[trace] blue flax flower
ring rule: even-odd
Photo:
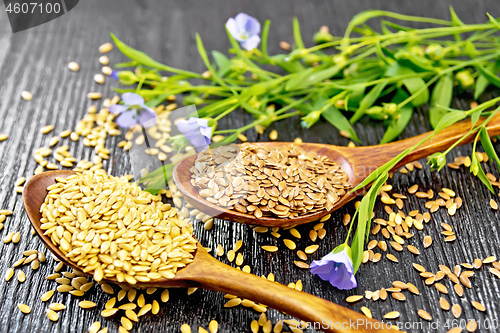
[[[201,151],[205,149],[210,145],[211,141],[211,137],[213,128],[207,125],[209,120],[192,117],[187,120],[182,120],[177,123],[177,128],[189,141],[195,147],[197,151]]]
[[[259,45],[260,41],[260,37],[258,35],[261,29],[259,21],[255,18],[248,15],[244,13],[240,13],[234,18],[229,18],[226,24],[226,27],[234,39],[240,42],[241,47],[247,50],[251,50],[255,48]]]
[[[144,104],[144,99],[138,94],[127,92],[122,95],[122,100],[124,104],[118,104],[109,106],[108,111],[114,114],[119,114],[115,121],[121,127],[131,128],[138,124],[139,124],[147,128],[156,124],[156,114],[154,110]]]
[[[353,266],[350,256],[350,248],[346,244],[342,244],[321,259],[313,261],[310,267],[312,273],[318,275],[322,280],[329,281],[334,286],[342,290],[348,290],[357,287],[357,282],[354,275]]]

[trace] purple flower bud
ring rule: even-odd
[[[117,80],[119,80],[120,79],[118,73],[119,75],[119,72],[114,70],[113,69],[109,75],[112,79]]]
[[[226,27],[234,39],[240,42],[241,47],[247,50],[251,50],[255,48],[259,45],[260,41],[259,33],[261,28],[258,20],[244,13],[240,13],[234,18],[229,18],[226,24]]]

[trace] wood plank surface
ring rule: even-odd
[[[323,25],[328,25],[334,35],[342,35],[349,19],[364,9],[377,8],[408,14],[449,19],[448,5],[452,3],[460,18],[468,24],[487,21],[486,11],[495,17],[500,16],[498,0],[421,0],[417,1],[383,0],[247,1],[142,1],[109,1],[83,0],[69,13],[47,24],[12,35],[5,11],[0,10],[0,133],[9,134],[9,140],[0,143],[0,209],[11,209],[15,213],[6,219],[0,237],[5,237],[9,232],[20,231],[22,238],[18,244],[0,242],[0,275],[4,273],[27,249],[35,249],[48,253],[38,239],[31,235],[30,225],[22,205],[21,195],[14,192],[14,183],[19,176],[31,177],[36,166],[32,153],[39,147],[47,145],[51,135],[41,135],[40,127],[54,123],[56,133],[73,128],[91,103],[86,96],[89,91],[99,91],[110,97],[118,83],[109,79],[103,87],[95,83],[92,78],[100,69],[98,47],[109,40],[109,32],[113,32],[125,42],[146,52],[157,60],[175,67],[202,72],[205,68],[197,53],[194,33],[199,32],[207,49],[227,52],[229,45],[224,28],[226,20],[243,11],[261,20],[271,19],[270,54],[279,52],[278,43],[282,40],[292,42],[292,17],[298,16],[306,45],[312,45],[312,35]],[[492,196],[482,184],[465,169],[453,170],[446,168],[437,173],[426,168],[406,174],[395,173],[390,182],[396,192],[406,193],[409,186],[418,183],[421,190],[452,188],[465,202],[453,218],[442,209],[432,215],[431,221],[408,242],[420,249],[421,255],[388,250],[399,258],[398,264],[384,258],[378,263],[363,264],[357,276],[359,286],[355,290],[341,291],[294,265],[297,256],[271,235],[255,233],[249,226],[220,221],[208,232],[201,223],[195,225],[195,234],[204,246],[214,249],[220,243],[228,251],[237,239],[243,240],[242,254],[253,273],[259,275],[274,273],[276,281],[286,284],[301,279],[304,291],[359,311],[361,305],[370,308],[375,318],[381,319],[385,313],[396,309],[402,314],[398,321],[407,332],[446,332],[445,323],[452,324],[452,313],[440,311],[438,302],[441,295],[435,288],[426,286],[410,263],[415,262],[435,273],[441,263],[449,267],[493,255],[500,256],[500,214],[487,205]],[[25,266],[26,282],[20,284],[15,277],[9,282],[0,278],[0,332],[86,332],[95,320],[117,333],[120,317],[103,320],[100,313],[109,297],[96,286],[84,297],[99,304],[95,309],[85,310],[78,307],[79,298],[57,292],[52,299],[67,306],[56,323],[49,322],[45,312],[49,305],[40,301],[40,295],[58,285],[44,278],[54,270],[55,262],[48,256],[47,261],[36,272]],[[179,332],[180,325],[187,322],[196,333],[200,325],[206,329],[210,320],[218,320],[221,332],[249,332],[251,321],[259,318],[259,313],[242,307],[225,309],[223,294],[200,289],[188,297],[185,289],[171,290],[170,302],[162,304],[159,315],[145,315],[134,327],[134,332]],[[473,289],[466,289],[462,299],[452,291],[453,285],[448,281],[443,282],[450,292],[444,296],[448,301],[462,305],[463,313],[459,320],[475,319],[482,325],[481,332],[498,332],[500,328],[500,281],[482,267],[472,279]],[[301,129],[298,118],[291,118],[274,125],[262,136],[251,130],[247,134],[250,141],[266,141],[269,131],[277,128],[280,141],[290,141],[299,136],[305,141],[345,145],[349,142],[327,123],[319,123],[309,130]],[[401,302],[389,297],[386,301],[364,301],[349,306],[345,301],[346,296],[389,287],[392,280],[414,283],[420,291],[420,296],[407,294],[407,301]],[[319,259],[344,240],[347,230],[342,223],[343,214],[354,212],[354,202],[334,213],[326,225],[326,238],[316,241],[321,247],[307,260]],[[112,158],[103,166],[114,175],[130,173],[129,156],[115,146],[121,138],[108,138],[106,146],[112,149]],[[355,128],[363,144],[376,144],[383,135],[382,125],[363,120]],[[426,106],[417,112],[401,138],[414,136],[430,129]],[[58,144],[69,144],[71,153],[79,159],[90,159],[94,151],[81,143],[65,139]],[[238,127],[252,119],[239,110],[221,121],[220,128]],[[441,231],[441,222],[451,224],[457,235],[457,242],[445,243]],[[295,240],[300,250],[313,243],[307,238],[312,225],[297,227],[303,238]],[[405,211],[424,209],[424,200],[411,196],[405,203]],[[418,317],[419,308],[432,314],[435,329]],[[452,157],[470,154],[473,146],[468,145],[453,150]],[[274,322],[290,317],[270,309],[266,315]],[[454,107],[467,108],[472,96],[464,94],[464,99],[454,101]],[[472,307],[470,300],[480,301],[488,309],[483,314]],[[28,316],[20,312],[16,303],[27,303],[33,310]],[[124,57],[115,49],[109,55],[112,63],[123,61]],[[66,65],[71,61],[77,61],[81,68],[78,73],[70,72]],[[261,249],[261,245],[279,245],[278,253],[268,253]],[[431,235],[435,243],[425,250],[422,243],[424,235]],[[33,99],[27,103],[20,96],[23,90],[31,91]],[[382,205],[376,205],[376,217],[387,218]],[[485,169],[498,177],[498,171],[490,162]],[[282,238],[292,238],[287,231],[281,231]],[[497,93],[491,90],[483,99]]]

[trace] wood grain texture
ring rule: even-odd
[[[130,45],[145,51],[155,59],[173,66],[203,72],[205,68],[197,53],[193,34],[200,33],[206,48],[226,52],[229,45],[224,30],[226,19],[244,11],[260,20],[271,19],[270,54],[279,52],[278,43],[281,39],[292,43],[292,16],[298,16],[306,45],[312,45],[311,36],[322,25],[328,25],[336,36],[343,33],[349,19],[362,10],[371,8],[391,10],[406,14],[448,18],[448,5],[452,2],[459,17],[466,23],[485,22],[487,12],[496,17],[500,16],[497,0],[463,1],[431,0],[412,1],[382,0],[250,1],[108,1],[82,0],[70,13],[39,27],[12,35],[4,10],[0,11],[0,133],[9,134],[9,140],[0,143],[0,209],[11,209],[15,213],[5,221],[0,237],[12,231],[21,231],[22,239],[17,245],[0,243],[0,274],[6,271],[24,250],[35,248],[48,254],[41,242],[31,235],[29,222],[22,206],[22,197],[14,192],[14,182],[20,176],[31,176],[36,165],[32,157],[34,149],[47,145],[51,135],[42,135],[39,130],[46,124],[56,124],[56,133],[73,128],[91,103],[85,96],[90,90],[110,94],[116,83],[110,80],[102,87],[91,78],[100,71],[97,47],[108,40],[110,30]],[[443,209],[435,213],[423,232],[417,233],[410,242],[420,250],[421,256],[389,250],[399,258],[399,264],[385,260],[361,266],[358,276],[358,289],[342,292],[294,265],[295,254],[269,234],[257,234],[244,225],[217,221],[211,231],[205,231],[200,223],[195,226],[195,234],[202,244],[213,249],[220,243],[228,251],[239,238],[245,242],[242,251],[245,261],[256,275],[274,273],[277,281],[286,284],[301,279],[307,292],[358,311],[364,305],[370,308],[375,318],[381,319],[385,313],[394,310],[401,311],[400,323],[421,323],[416,310],[425,309],[439,325],[438,329],[432,330],[424,323],[422,328],[405,329],[409,332],[447,332],[443,325],[454,318],[450,313],[438,310],[439,292],[426,286],[409,263],[416,262],[436,273],[439,264],[454,265],[493,255],[500,256],[500,215],[489,207],[488,202],[493,197],[478,180],[466,170],[443,169],[439,174],[425,169],[405,175],[396,173],[390,182],[396,192],[405,194],[408,187],[417,183],[421,190],[451,188],[464,200],[464,205],[452,219]],[[53,271],[54,263],[50,258],[35,272],[24,266],[27,278],[25,283],[0,281],[0,332],[85,332],[96,319],[116,333],[120,317],[102,320],[100,311],[110,296],[94,288],[86,298],[99,304],[95,309],[85,310],[78,307],[79,298],[57,292],[52,300],[63,303],[67,306],[56,323],[50,322],[44,313],[47,306],[38,299],[46,291],[57,286],[44,278]],[[257,312],[241,307],[226,310],[222,293],[200,290],[187,297],[185,289],[172,290],[170,299],[157,316],[145,315],[133,329],[137,332],[178,332],[181,324],[189,323],[195,332],[200,325],[206,328],[211,319],[219,321],[221,332],[248,332],[251,321],[259,317]],[[463,308],[461,319],[500,321],[500,282],[483,268],[472,279],[473,286],[461,299],[453,293],[444,297]],[[280,141],[291,141],[298,136],[305,141],[345,146],[349,142],[327,123],[319,123],[310,130],[301,129],[298,119],[290,118],[270,128],[261,136],[252,130],[247,134],[250,141],[266,141],[270,130],[278,129]],[[421,290],[421,296],[409,295],[404,303],[393,300],[345,304],[346,296],[389,286],[393,279],[414,283]],[[327,234],[308,261],[320,258],[344,240],[348,229],[341,224],[343,214],[355,212],[351,203],[334,213],[326,225]],[[115,146],[121,138],[109,138],[107,144],[112,150],[112,159],[103,166],[115,176],[130,172],[129,157]],[[383,135],[382,125],[364,120],[354,127],[365,145],[378,143]],[[406,139],[430,129],[425,106],[417,112],[401,137]],[[93,152],[81,143],[64,139],[59,145],[68,143],[75,158],[89,159]],[[221,128],[238,127],[252,118],[241,112],[235,112],[220,124]],[[452,225],[459,239],[453,243],[444,243],[440,222]],[[313,243],[306,237],[312,225],[297,227],[304,237],[295,241],[300,250]],[[424,200],[410,196],[403,210],[424,209]],[[463,100],[455,100],[452,106],[467,109],[472,96],[466,93]],[[473,147],[466,145],[453,151],[451,157],[470,154]],[[270,309],[266,315],[273,321],[291,317]],[[20,301],[32,307],[31,315],[23,315],[16,306]],[[425,250],[422,245],[423,235],[432,235],[435,244]],[[488,310],[480,314],[470,304],[470,300],[480,301]],[[70,60],[79,62],[81,69],[77,74],[66,69]],[[278,253],[268,253],[261,249],[261,245],[279,245]],[[19,96],[24,89],[33,93],[33,101],[25,102]],[[109,55],[113,64],[125,59],[114,49]],[[376,205],[376,217],[387,218],[382,205]],[[485,169],[498,177],[498,172],[493,164],[487,164]],[[498,332],[494,327],[483,327],[480,332]],[[479,101],[484,101],[497,91],[490,90]],[[282,238],[294,238],[286,231],[282,231]],[[452,290],[452,285],[446,282],[447,289]]]

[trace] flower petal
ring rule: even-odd
[[[139,115],[138,120],[141,125],[147,128],[148,128],[155,125],[156,123],[156,112],[154,111],[150,108],[146,106],[144,106],[143,105],[144,109],[139,111]]]
[[[315,260],[311,265],[311,273],[318,275],[322,279],[329,282],[336,287],[343,290],[351,289],[357,286],[357,282],[354,276],[352,261],[349,255],[345,250],[337,253],[332,252],[323,257],[321,260]]]
[[[234,39],[240,42],[244,40],[242,39],[241,39],[239,30],[238,29],[237,24],[234,18],[229,18],[227,22],[226,23],[226,27],[229,32]]]
[[[196,121],[192,121],[190,120],[194,118],[190,118],[189,120],[184,120],[178,121],[177,126],[178,130],[183,134],[194,131],[199,128],[199,126]]]
[[[236,23],[237,26],[240,32],[240,33],[244,31],[249,35],[247,36],[253,36],[259,34],[261,29],[260,24],[260,22],[255,18],[245,13],[240,13],[235,17]]]
[[[198,131],[193,131],[185,134],[185,135],[193,146],[198,149],[198,148],[202,148],[207,146],[206,142],[206,138]]]
[[[108,110],[110,113],[117,114],[125,112],[128,108],[128,105],[114,104],[116,105],[110,105],[108,108]]]
[[[144,104],[144,100],[143,97],[137,94],[131,92],[127,92],[123,94],[122,93],[122,98],[123,102],[127,105],[140,105]]]
[[[202,127],[200,128],[200,132],[207,140],[207,144],[210,144],[211,140],[212,132],[213,128],[211,127]]]
[[[130,128],[136,125],[137,123],[137,115],[135,111],[131,110],[121,114],[115,121],[120,127],[123,127]]]
[[[193,121],[197,123],[200,127],[207,127],[208,125],[208,121],[207,119],[203,119],[192,117],[188,119],[190,120],[188,121]]]
[[[247,50],[251,50],[256,48],[259,45],[260,41],[260,37],[256,35],[254,35],[249,38],[245,40],[240,43],[241,47]]]

